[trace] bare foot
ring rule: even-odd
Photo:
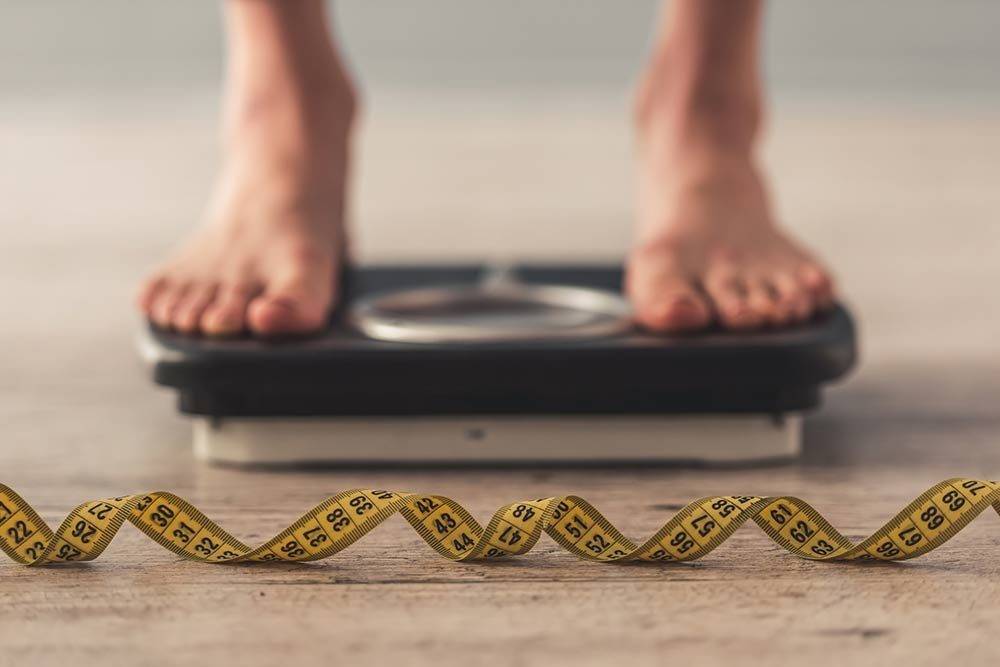
[[[247,331],[260,335],[307,333],[323,327],[334,301],[346,241],[343,220],[349,144],[354,102],[349,80],[336,62],[325,68],[314,61],[304,64],[276,48],[269,53],[258,45],[265,62],[247,62],[257,56],[237,60],[230,83],[227,109],[224,165],[202,228],[150,275],[140,288],[136,304],[157,325],[187,333],[232,335]]]
[[[727,111],[702,107],[662,107],[655,100],[640,107],[639,201],[639,235],[628,263],[626,285],[639,323],[653,330],[672,332],[696,331],[716,323],[731,330],[786,325],[805,320],[834,302],[834,286],[827,269],[808,251],[775,223],[762,177],[752,155],[752,136],[756,122],[754,113],[732,118]]]

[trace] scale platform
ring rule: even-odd
[[[801,448],[801,414],[819,407],[822,386],[845,375],[855,362],[855,333],[849,313],[840,306],[804,324],[785,329],[745,333],[716,331],[684,336],[654,335],[632,328],[621,295],[622,269],[602,266],[516,266],[498,274],[483,266],[353,268],[346,276],[342,304],[322,335],[288,340],[218,339],[194,337],[148,327],[141,333],[140,350],[151,365],[155,382],[178,391],[180,411],[194,418],[194,452],[205,461],[246,464],[451,464],[501,462],[746,462],[794,457]],[[474,301],[486,285],[490,304]],[[519,304],[510,286],[531,297]]]

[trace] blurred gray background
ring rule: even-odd
[[[584,88],[624,92],[642,61],[659,3],[654,0],[607,1],[427,0],[422,2],[345,0],[336,4],[338,28],[363,79],[373,88],[420,87],[472,90],[504,88]],[[768,26],[767,67],[774,90],[780,95],[860,95],[923,97],[996,95],[1000,79],[1000,42],[996,37],[1000,6],[995,0],[878,0],[870,1],[778,0],[771,3]],[[219,12],[215,3],[203,0],[102,0],[3,0],[0,27],[0,90],[2,95],[57,93],[93,94],[98,90],[213,90],[220,74]]]

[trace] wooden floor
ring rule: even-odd
[[[199,466],[190,458],[188,425],[174,413],[171,396],[152,387],[132,350],[131,283],[194,218],[211,172],[210,117],[198,104],[162,108],[97,108],[90,112],[5,107],[0,115],[0,475],[55,525],[78,501],[164,488],[182,494],[247,542],[262,541],[325,495],[357,485],[428,491],[454,496],[482,519],[503,502],[563,493],[583,494],[635,539],[649,535],[684,502],[711,493],[794,494],[806,497],[846,534],[861,539],[932,483],[952,475],[1000,478],[1000,233],[996,157],[1000,152],[1000,122],[971,111],[799,107],[780,113],[767,158],[781,187],[784,217],[834,264],[862,325],[863,365],[850,381],[829,393],[824,411],[808,419],[806,456],[794,465],[738,470],[635,469],[399,470],[252,472]],[[96,564],[33,570],[0,563],[0,648],[3,664],[314,664],[318,663],[401,664],[603,664],[625,657],[633,665],[708,662],[805,665],[832,662],[988,664],[1000,655],[1000,521],[988,512],[938,552],[902,565],[811,564],[788,556],[751,525],[697,564],[661,567],[600,565],[575,561],[546,540],[523,560],[460,566],[440,559],[397,517],[333,560],[307,566],[211,567],[179,561],[128,527]],[[538,157],[519,171],[510,120],[430,118],[419,135],[398,118],[373,118],[360,183],[361,250],[366,257],[443,255],[433,236],[453,224],[467,256],[494,250],[527,255],[595,256],[623,250],[627,232],[627,136],[599,109],[561,126],[556,111],[521,118],[526,135],[537,139]],[[470,161],[460,199],[443,203],[448,172],[477,151],[491,157],[490,167]],[[432,153],[448,161],[419,168],[418,156]],[[501,173],[507,199],[490,188]]]

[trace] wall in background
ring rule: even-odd
[[[426,0],[422,2],[345,0],[336,4],[338,28],[368,86],[469,88],[526,87],[608,87],[626,90],[644,54],[659,3],[653,0],[614,3],[603,0],[507,0]],[[994,0],[966,0],[944,4],[937,0],[886,0],[830,2],[826,0],[777,0],[770,4],[767,64],[773,87],[778,95],[995,96],[1000,89],[1000,44],[994,29],[1000,22],[1000,4]],[[103,0],[99,2],[0,0],[0,96],[96,89],[212,89],[221,72],[218,5],[206,0]]]

